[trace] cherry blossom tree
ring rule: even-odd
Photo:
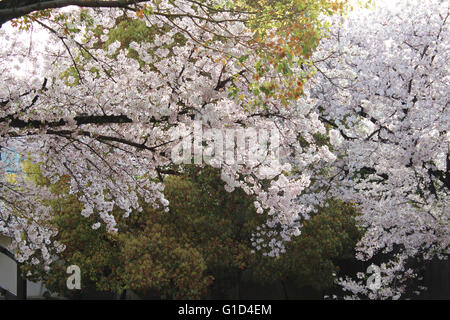
[[[358,281],[340,279],[340,284],[352,294],[351,298],[364,297],[377,298],[400,297],[404,292],[407,279],[417,277],[418,271],[406,267],[412,258],[424,261],[436,256],[443,258],[449,254],[449,195],[450,181],[449,134],[450,114],[448,89],[450,76],[448,62],[450,58],[449,6],[447,1],[398,1],[393,4],[387,1],[379,1],[375,9],[359,9],[335,24],[328,37],[324,39],[313,57],[316,74],[309,84],[307,96],[319,118],[329,129],[329,139],[337,159],[328,170],[318,169],[314,173],[318,202],[330,196],[356,203],[362,212],[359,223],[366,231],[357,248],[357,257],[362,260],[369,260],[379,254],[389,254],[393,258],[380,265],[381,286],[372,290],[366,285],[367,276],[361,273]],[[310,195],[304,195],[304,202],[311,202]]]
[[[241,163],[210,162],[212,166],[220,168],[227,192],[241,187],[247,194],[256,195],[258,212],[269,214],[269,227],[284,226],[269,245],[268,254],[279,255],[283,248],[282,241],[299,232],[301,215],[309,213],[310,208],[295,200],[310,183],[310,167],[334,159],[327,146],[316,147],[312,137],[317,133],[325,134],[325,127],[315,112],[310,112],[294,102],[301,96],[303,84],[310,75],[305,66],[326,25],[321,17],[343,9],[343,3],[332,1],[291,0],[287,1],[197,1],[189,0],[155,1],[21,1],[12,6],[10,1],[0,1],[0,18],[11,21],[0,29],[1,46],[0,53],[0,144],[3,149],[13,148],[34,163],[39,163],[44,176],[54,183],[64,174],[70,177],[70,192],[77,195],[84,206],[81,215],[95,217],[94,230],[104,223],[109,232],[119,232],[112,211],[120,208],[126,218],[132,210],[141,211],[140,200],[168,210],[168,201],[164,197],[164,177],[180,170],[170,155],[181,137],[192,136],[195,123],[200,121],[202,129],[276,129],[280,134],[279,154],[282,159],[268,166],[261,157],[255,161],[246,156]],[[53,218],[44,200],[58,197],[43,186],[37,186],[25,175],[16,175],[13,182],[1,171],[1,208],[0,231],[14,238],[12,249],[20,260],[26,260],[36,251],[43,253],[40,263],[49,264],[53,258],[48,249],[49,245],[64,250],[64,244],[52,241],[57,232],[48,221]],[[290,174],[291,166],[287,160],[298,151],[299,134],[311,143],[300,153],[296,174]],[[258,152],[258,145],[270,145],[268,137],[260,136],[259,143],[249,145],[251,153]],[[58,9],[71,4],[82,6]]]

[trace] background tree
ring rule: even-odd
[[[72,264],[78,265],[82,273],[82,288],[77,297],[88,297],[96,291],[121,292],[128,289],[136,292],[143,297],[164,299],[212,297],[219,298],[230,297],[231,290],[237,290],[235,298],[241,297],[239,292],[251,282],[259,284],[272,284],[282,280],[295,281],[299,288],[310,286],[319,293],[333,286],[333,273],[339,272],[338,259],[351,258],[354,246],[358,239],[358,231],[354,225],[355,211],[351,206],[335,202],[305,223],[304,233],[289,244],[284,255],[276,260],[255,253],[251,240],[253,232],[265,219],[254,211],[252,199],[239,189],[230,193],[226,192],[217,170],[205,168],[187,167],[183,176],[167,177],[165,194],[170,203],[170,211],[166,213],[148,206],[140,213],[134,212],[127,218],[121,217],[118,209],[114,210],[120,232],[116,235],[109,234],[104,227],[99,225],[98,230],[93,228],[93,217],[81,217],[82,206],[74,194],[69,194],[67,176],[50,187],[58,196],[58,200],[50,200],[54,213],[52,222],[59,231],[56,240],[67,246],[51,266],[51,272],[47,272],[36,260],[40,256],[38,252],[24,270],[33,274],[29,279],[42,281],[49,290],[74,297],[73,293],[66,288],[66,268]],[[35,182],[50,184],[39,172],[38,167],[27,162],[24,167],[26,172]]]

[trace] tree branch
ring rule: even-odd
[[[60,8],[72,5],[81,7],[114,8],[126,8],[130,5],[144,2],[148,2],[148,0],[51,0],[47,1],[43,0],[19,1],[13,0],[15,1],[6,1],[0,2],[0,29],[2,24],[12,19],[19,18],[32,12],[42,10]]]

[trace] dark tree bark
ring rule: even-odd
[[[121,8],[129,8],[130,5],[147,1],[139,0],[109,0],[105,1],[99,0],[2,0],[0,3],[0,27],[9,20],[19,18],[32,12],[47,9],[60,8],[72,5],[83,7],[97,7],[114,8],[112,7]]]

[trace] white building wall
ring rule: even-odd
[[[7,290],[17,296],[17,266],[14,260],[2,253],[0,253],[0,286]],[[27,281],[27,298],[43,298],[43,293],[47,290],[41,282],[34,283],[36,282]],[[10,238],[0,234],[0,246],[7,248],[11,241]]]

